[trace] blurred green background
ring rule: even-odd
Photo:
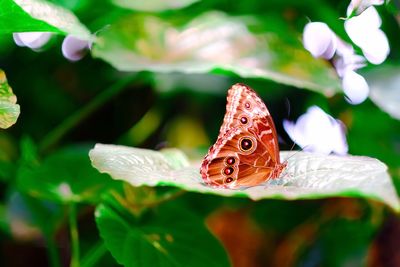
[[[177,146],[194,159],[201,159],[215,140],[225,112],[226,91],[234,83],[243,82],[255,89],[266,103],[274,119],[282,150],[289,150],[293,143],[282,127],[282,119],[295,120],[312,105],[317,105],[345,124],[350,154],[374,157],[387,164],[395,186],[400,187],[400,102],[380,90],[381,103],[368,99],[360,105],[350,105],[344,98],[339,80],[330,61],[312,57],[303,47],[301,41],[303,28],[308,21],[325,21],[345,42],[351,42],[344,30],[343,21],[349,1],[308,0],[304,1],[228,1],[224,0],[178,1],[134,1],[52,0],[61,13],[50,9],[49,18],[62,18],[53,24],[40,23],[17,5],[19,1],[0,1],[0,68],[4,71],[21,108],[21,113],[15,125],[0,132],[0,266],[7,266],[346,266],[400,266],[399,242],[400,238],[400,221],[397,214],[382,204],[371,200],[344,198],[294,201],[276,200],[253,201],[192,193],[186,193],[174,188],[133,188],[100,174],[91,165],[87,152],[97,143],[110,143],[154,149]],[[376,7],[383,21],[382,28],[388,37],[391,53],[382,65],[368,65],[360,71],[371,85],[379,82],[381,88],[389,88],[400,95],[400,89],[393,79],[400,75],[399,60],[399,13],[395,0]],[[80,61],[72,62],[63,56],[61,48],[64,37],[72,32],[61,25],[69,19],[62,16],[68,9],[83,23],[71,28],[87,27],[91,33],[92,48]],[[47,44],[38,51],[15,45],[12,32],[56,32]],[[257,67],[242,68],[251,59]],[[212,44],[226,45],[214,51]],[[388,104],[395,108],[386,113]],[[36,10],[46,10],[46,1],[43,6]],[[27,1],[34,6],[39,1]],[[185,31],[186,35],[176,34]]]

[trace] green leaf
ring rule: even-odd
[[[336,220],[332,220],[323,226],[319,234],[319,242],[323,249],[325,255],[321,266],[350,266],[357,262],[357,265],[363,266],[367,265],[368,252],[376,234],[376,228],[378,227],[373,225],[374,220],[371,218],[367,219],[350,220],[342,218],[337,218]],[[346,239],[346,243],[342,241]]]
[[[90,32],[84,25],[80,23],[77,17],[73,13],[66,9],[49,2],[41,0],[0,0],[0,15],[1,19],[0,24],[0,33],[29,32],[37,31],[48,32],[53,32],[67,35],[70,34],[75,36],[83,40],[90,40],[91,36]]]
[[[0,181],[5,182],[11,181],[12,180],[15,169],[15,167],[12,163],[1,161],[0,162]]]
[[[135,14],[120,20],[119,22],[100,32],[92,50],[93,56],[101,58],[108,62],[121,71],[148,71],[168,73],[175,72],[191,73],[232,72],[242,77],[253,78],[262,78],[293,86],[314,90],[329,96],[340,91],[340,83],[338,77],[326,61],[314,59],[295,38],[295,42],[284,42],[280,37],[279,33],[269,33],[255,34],[251,32],[245,23],[246,19],[233,18],[219,12],[207,12],[183,24],[178,22],[186,19],[174,16],[173,21],[164,20],[155,16]]]
[[[400,87],[398,86],[400,81],[400,67],[396,66],[390,66],[386,65],[375,68],[371,71],[365,73],[366,78],[370,87],[370,97],[372,101],[384,111],[386,112],[394,118],[400,120]]]
[[[222,247],[206,228],[201,218],[196,216],[189,210],[177,207],[177,205],[161,205],[152,216],[148,216],[139,220],[128,214],[122,214],[109,206],[102,204],[97,207],[95,214],[97,226],[104,241],[107,247],[118,263],[127,267],[146,266],[161,266],[165,267],[172,266],[183,266],[200,267],[204,266],[215,267],[229,266],[226,254]]]
[[[365,101],[362,105],[358,105],[351,108],[351,122],[348,123],[348,142],[351,153],[359,154],[377,158],[385,162],[390,167],[389,171],[394,177],[393,182],[399,182],[399,176],[400,172],[396,171],[400,168],[399,153],[397,146],[400,141],[400,121],[393,118],[387,113],[381,110],[370,101]]]
[[[167,10],[179,9],[190,5],[194,3],[200,1],[198,0],[149,0],[145,1],[129,0],[113,0],[113,3],[118,6],[134,10],[150,12],[161,12]]]
[[[26,162],[20,166],[18,171],[17,184],[19,189],[33,196],[63,203],[72,203],[81,202],[98,203],[101,199],[101,195],[112,185],[112,181],[105,175],[101,175],[93,169],[87,156],[88,149],[81,147],[71,147],[57,152],[46,158],[42,163]]]
[[[14,124],[15,124],[18,117],[20,113],[20,105],[16,104],[17,98],[13,93],[11,88],[8,84],[5,74],[1,69],[0,72],[0,128],[8,128]]]
[[[7,234],[8,236],[11,232],[10,231],[10,224],[9,219],[7,215],[6,208],[5,204],[1,203],[0,206],[0,230],[2,234]]]
[[[179,187],[189,191],[217,194],[225,196],[237,196],[248,197],[254,200],[269,198],[285,199],[289,200],[298,199],[313,199],[331,197],[362,197],[375,199],[384,202],[396,210],[400,210],[400,204],[385,164],[376,159],[365,157],[324,155],[302,152],[281,152],[282,159],[287,160],[288,165],[281,178],[269,181],[264,184],[240,190],[234,190],[208,187],[204,184],[199,173],[200,163],[191,165],[181,161],[181,168],[170,164],[171,156],[155,151],[121,146],[97,144],[89,153],[93,166],[101,172],[110,174],[114,179],[123,180],[134,186],[140,186],[144,185],[153,186],[166,185]]]

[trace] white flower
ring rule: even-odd
[[[52,33],[48,32],[21,32],[19,33],[14,33],[13,36],[15,42],[18,46],[25,47],[25,46],[30,48],[34,50],[38,50],[46,44],[50,39],[52,35]]]
[[[385,60],[388,55],[390,51],[388,40],[384,32],[380,28],[382,22],[380,17],[378,13],[375,8],[371,6],[358,16],[353,17],[349,19],[345,22],[345,29],[347,33],[353,42],[362,49],[364,55],[368,61],[374,64],[380,64]]]
[[[321,57],[327,59],[331,59],[336,51],[337,41],[336,35],[333,32],[325,23],[319,22],[309,22],[305,27],[303,33],[303,43],[305,48],[315,57]]]
[[[369,93],[369,87],[364,77],[351,70],[347,70],[343,76],[342,83],[343,90],[347,97],[348,102],[352,104],[359,104],[361,103],[368,97]]]
[[[346,154],[348,150],[348,147],[345,135],[345,130],[343,125],[340,121],[335,119],[316,106],[312,106],[307,111],[307,112],[299,117],[296,123],[285,120],[283,122],[284,128],[292,140],[306,151],[318,152],[325,154],[330,154],[331,152],[342,155]]]
[[[89,41],[83,40],[71,35],[69,35],[63,40],[62,47],[62,53],[66,59],[73,61],[77,61],[84,57],[90,47]]]
[[[347,13],[346,11],[347,16],[350,16],[353,12],[354,10],[357,15],[361,13],[369,7],[373,5],[382,5],[384,2],[384,0],[352,0],[347,9]]]
[[[359,104],[367,98],[369,94],[369,88],[367,83],[362,76],[354,72],[355,71],[365,66],[365,57],[355,54],[353,46],[345,42],[333,33],[326,24],[319,22],[313,22],[307,24],[304,30],[303,41],[305,48],[310,51],[313,56],[318,57],[323,57],[329,60],[334,54],[335,56],[332,61],[338,74],[342,79],[343,90],[347,97],[347,101],[352,104]],[[371,22],[375,25],[377,23]]]
[[[303,43],[305,48],[315,57],[322,57],[326,59],[331,59],[335,56],[332,61],[338,74],[342,79],[342,87],[349,103],[354,104],[359,104],[365,100],[369,94],[369,87],[365,79],[355,71],[365,66],[365,59],[374,64],[380,64],[388,57],[390,50],[389,43],[385,34],[380,28],[382,22],[377,10],[371,5],[379,5],[383,4],[384,0],[352,0],[348,9],[348,16],[352,15],[353,11],[360,15],[352,17],[346,21],[344,25],[346,31],[353,43],[360,47],[364,55],[364,57],[355,53],[352,45],[345,42],[338,37],[325,23],[319,22],[312,22],[307,24],[304,29],[303,36]]]
[[[349,44],[343,41],[339,38],[337,38],[337,46],[336,55],[338,55],[334,58],[333,63],[337,72],[339,76],[339,77],[343,77],[344,73],[349,70],[355,71],[356,70],[361,68],[365,66],[365,58],[362,56],[355,54],[353,47]]]

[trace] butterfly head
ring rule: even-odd
[[[273,171],[272,176],[271,174],[271,178],[279,178],[281,174],[287,166],[287,161],[283,162],[279,164],[277,164]]]

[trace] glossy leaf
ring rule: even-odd
[[[155,151],[121,146],[97,144],[90,152],[90,156],[93,166],[101,172],[110,174],[114,179],[123,180],[135,186],[147,185],[152,186],[166,185],[179,187],[189,191],[218,194],[225,196],[237,196],[248,197],[255,200],[267,198],[285,199],[289,200],[298,199],[311,199],[331,197],[362,197],[375,199],[383,202],[396,210],[400,210],[400,204],[386,166],[378,160],[369,157],[322,155],[303,152],[281,152],[281,157],[289,163],[280,179],[271,180],[264,184],[239,190],[213,188],[205,185],[199,173],[200,163],[190,165],[184,160],[180,160],[181,167],[170,165],[171,156]]]
[[[8,84],[5,74],[1,69],[0,72],[0,128],[4,129],[9,127],[16,123],[18,117],[20,113],[20,105],[16,104],[17,98],[13,93],[11,88]]]
[[[101,58],[108,62],[121,71],[148,71],[168,73],[174,72],[193,73],[205,73],[223,71],[232,72],[242,77],[253,78],[262,78],[293,86],[315,90],[329,96],[340,91],[340,85],[338,77],[325,61],[314,59],[302,46],[297,40],[293,45],[281,40],[278,33],[253,34],[242,19],[230,17],[221,12],[209,12],[201,15],[184,24],[177,24],[176,21],[181,21],[185,18],[174,17],[174,21],[163,20],[159,17],[147,15],[132,15],[123,19],[100,32],[92,50],[93,56]]]
[[[17,185],[19,189],[33,196],[51,200],[63,203],[81,202],[98,203],[101,199],[101,195],[112,183],[106,176],[98,173],[90,166],[90,162],[87,156],[87,148],[75,147],[58,151],[47,158],[41,163],[33,162],[24,162],[18,171]]]
[[[113,0],[113,3],[118,6],[134,10],[152,12],[159,12],[167,10],[178,9],[192,4],[199,1],[200,0],[149,0],[145,1],[129,0]]]
[[[73,13],[66,9],[49,2],[41,0],[2,0],[0,3],[0,15],[1,19],[0,24],[0,33],[29,32],[53,32],[67,35],[70,34],[78,37],[84,40],[90,40],[91,36],[89,31],[78,19]]]
[[[201,219],[188,210],[180,208],[176,204],[168,207],[161,205],[153,216],[144,218],[139,220],[127,215],[122,215],[121,211],[117,211],[108,205],[102,204],[97,207],[95,215],[100,234],[110,252],[119,263],[127,267],[146,266],[161,266],[165,267],[172,266],[183,266],[200,267],[204,266],[215,267],[229,266],[226,254],[219,242],[215,239],[207,229]]]

